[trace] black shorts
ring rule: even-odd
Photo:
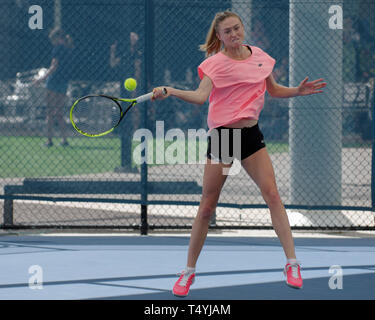
[[[208,141],[207,158],[216,161],[224,163],[233,163],[234,158],[239,160],[243,160],[266,146],[264,141],[264,137],[257,123],[255,126],[242,128],[241,129],[235,128],[220,127],[213,129],[208,137]]]

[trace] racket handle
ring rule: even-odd
[[[140,96],[136,98],[137,103],[141,103],[152,99],[153,95],[153,92],[150,92],[150,93]]]
[[[153,95],[153,92],[150,92],[150,93],[140,96],[136,98],[137,103],[141,103],[152,99]],[[165,88],[163,88],[163,95],[166,95],[167,93],[167,89]]]

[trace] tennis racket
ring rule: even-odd
[[[110,133],[119,126],[119,125],[129,110],[137,104],[153,99],[153,92],[132,99],[118,98],[102,94],[94,95],[89,95],[82,97],[75,101],[70,110],[70,120],[75,130],[81,134],[88,137],[99,137]],[[121,106],[121,102],[126,102],[128,104],[124,112]],[[167,94],[165,87],[163,90],[163,95]]]

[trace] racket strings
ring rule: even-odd
[[[120,122],[122,114],[122,110],[116,102],[108,98],[97,96],[93,97],[90,97],[83,99],[77,103],[72,112],[72,120],[78,129],[85,133],[92,135],[100,134],[108,131],[116,127]]]

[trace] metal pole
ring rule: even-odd
[[[372,203],[371,201],[372,207],[372,211],[375,212],[375,81],[372,82],[373,86],[372,91],[372,101],[371,105],[372,109],[372,157],[371,176],[371,197]]]
[[[371,199],[372,211],[375,212],[375,79],[373,79],[372,84],[372,88],[370,88],[370,92],[372,89],[372,105],[371,103],[372,111],[372,156],[371,177]],[[373,14],[374,20],[374,25],[375,23],[375,6],[373,6],[374,10]],[[375,64],[375,62],[372,63]]]
[[[54,27],[57,28],[61,28],[62,26],[62,15],[61,10],[62,12],[61,4],[61,0],[55,0],[54,3]]]
[[[290,197],[292,205],[341,205],[341,188],[342,119],[341,112],[343,83],[342,79],[343,29],[330,29],[329,24],[330,15],[329,11],[330,3],[317,2],[313,0],[290,0],[290,23],[289,46],[290,86],[297,86],[307,75],[312,80],[322,77],[327,83],[324,93],[305,97],[298,97],[290,99],[289,142],[291,162],[291,182]],[[337,6],[341,2],[335,2]]]
[[[154,5],[153,0],[145,0],[145,56],[144,60],[145,70],[145,76],[144,80],[145,92],[150,90],[153,83],[154,49]],[[141,235],[148,235],[148,215],[147,211],[148,181],[148,168],[146,160],[141,166],[141,220],[140,231]],[[142,105],[142,115],[143,113],[142,122],[143,128],[147,128],[147,111],[150,104],[147,102]],[[148,147],[146,143],[146,148]]]

